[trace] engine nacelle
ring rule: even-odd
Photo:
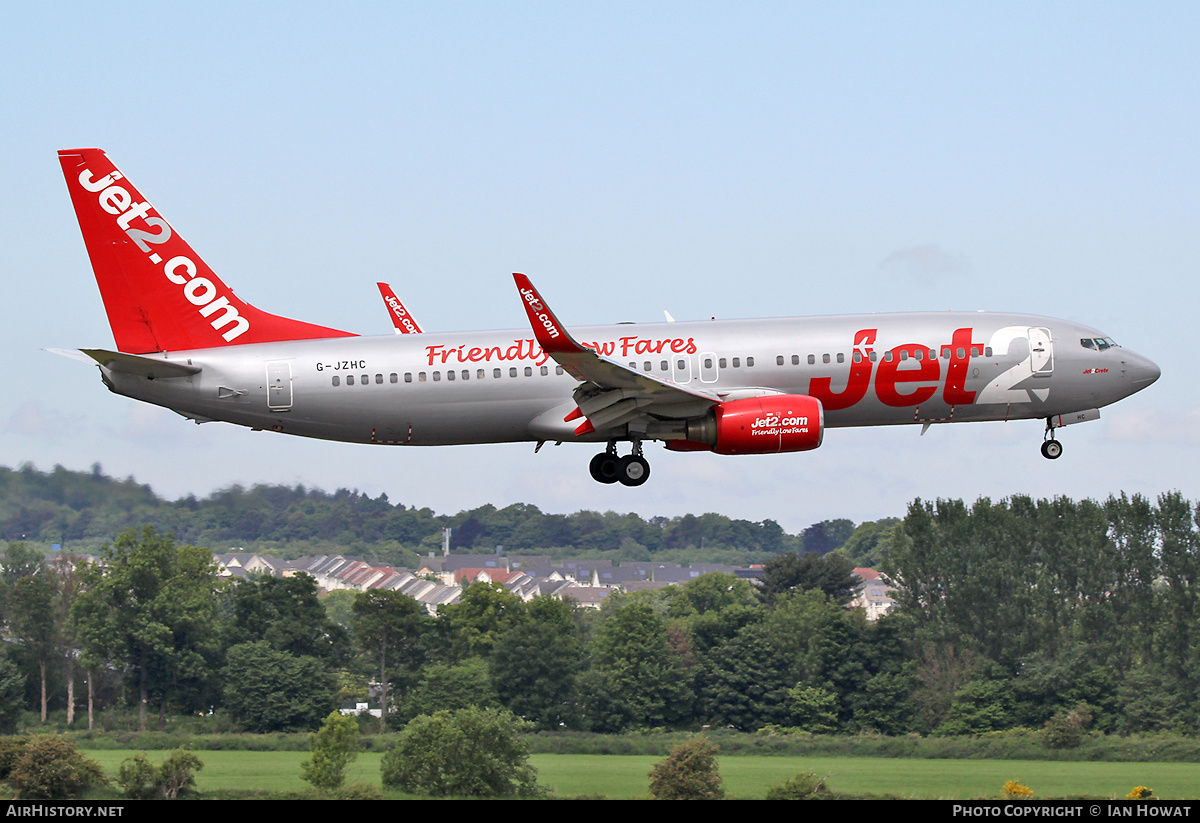
[[[666,447],[672,450],[708,450],[727,455],[760,454],[813,450],[821,445],[824,430],[823,407],[818,399],[804,395],[767,395],[725,402],[714,406],[705,417],[686,421],[686,432],[684,440],[667,440]]]

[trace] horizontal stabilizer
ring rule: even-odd
[[[145,377],[149,379],[187,377],[199,373],[202,369],[197,366],[131,354],[98,349],[83,349],[82,352],[105,368],[114,372]]]

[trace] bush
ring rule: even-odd
[[[29,739],[24,736],[1,736],[0,741],[0,779],[7,779],[15,765]]]
[[[195,783],[195,772],[203,769],[203,762],[193,753],[181,748],[171,752],[158,769],[156,784],[164,799],[172,800],[193,790]]]
[[[1004,799],[1012,800],[1029,799],[1033,797],[1034,791],[1030,788],[1021,784],[1016,780],[1008,780],[1003,787],[1003,795]]]
[[[328,790],[340,789],[344,782],[346,769],[357,756],[359,748],[359,726],[356,718],[334,711],[326,717],[319,731],[312,736],[310,744],[311,758],[301,763],[301,778],[319,789]]]
[[[678,746],[663,760],[658,762],[650,772],[650,795],[658,800],[711,800],[724,799],[725,795],[717,766],[717,747],[703,737],[697,737]]]
[[[1082,743],[1085,731],[1092,721],[1092,712],[1086,704],[1081,703],[1071,712],[1060,711],[1047,721],[1043,729],[1044,740],[1047,746],[1052,749],[1076,748]]]
[[[528,751],[521,735],[530,725],[504,710],[470,707],[453,711],[443,711],[417,717],[406,725],[395,748],[384,754],[381,766],[384,787],[439,797],[529,797],[543,794],[536,783],[536,770],[527,763]]]
[[[829,794],[823,778],[809,772],[804,772],[798,774],[781,784],[768,789],[765,799],[770,800],[808,800],[821,799]]]
[[[139,753],[123,761],[120,766],[117,781],[129,799],[151,799],[158,798],[172,800],[194,789],[195,773],[203,768],[203,762],[193,753],[182,748],[172,751],[159,767],[154,767],[144,753]]]
[[[105,782],[105,778],[99,765],[82,755],[74,744],[61,735],[34,735],[26,744],[8,778],[19,798],[53,799],[77,797],[92,786]]]
[[[126,797],[132,799],[152,799],[156,793],[156,770],[144,753],[138,753],[132,757],[125,759],[120,765],[118,773],[117,782]]]

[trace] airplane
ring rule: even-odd
[[[59,157],[117,348],[78,350],[99,365],[101,379],[112,392],[173,410],[197,423],[223,421],[261,430],[347,442],[417,446],[518,442],[580,442],[605,445],[588,466],[597,482],[639,486],[650,476],[644,444],[660,440],[668,450],[738,455],[797,452],[819,448],[827,428],[910,424],[922,426],[972,421],[1045,420],[1041,454],[1053,460],[1062,454],[1057,428],[1099,418],[1099,410],[1156,382],[1160,368],[1092,327],[1065,320],[1015,313],[908,313],[565,327],[527,276],[514,274],[528,329],[366,336],[265,313],[237,297],[99,148],[59,151]],[[630,453],[620,457],[616,444],[630,443]]]
[[[377,282],[377,286],[391,318],[396,334],[421,334],[423,330],[412,314],[396,296],[389,284],[382,282]]]

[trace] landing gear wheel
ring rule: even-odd
[[[600,483],[611,484],[619,481],[619,459],[615,453],[605,451],[594,456],[590,462],[589,468],[592,478]]]
[[[1056,440],[1045,440],[1041,447],[1042,456],[1048,459],[1056,459],[1062,455],[1063,448],[1060,442]]]
[[[619,459],[617,474],[621,484],[628,486],[640,486],[648,479],[650,472],[649,462],[639,455],[630,455]]]

